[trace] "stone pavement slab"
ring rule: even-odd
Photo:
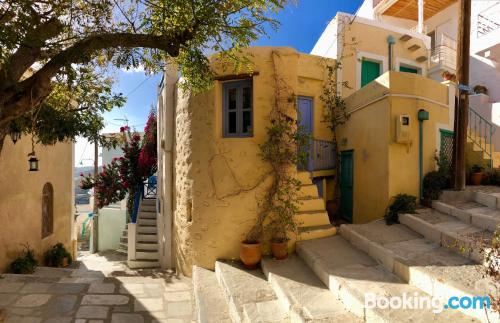
[[[107,256],[92,255],[88,258],[82,257],[80,267],[75,269],[39,267],[34,275],[16,275],[10,274],[0,275],[0,323],[3,314],[7,323],[39,323],[43,322],[62,323],[118,323],[191,322],[193,318],[191,283],[190,279],[175,276],[173,272],[157,270],[137,271],[124,267],[123,262]]]

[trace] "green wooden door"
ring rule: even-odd
[[[341,152],[341,172],[340,176],[341,196],[340,213],[341,217],[350,223],[352,223],[353,217],[353,150]]]
[[[374,80],[379,76],[380,76],[380,63],[378,62],[370,61],[366,60],[362,60],[361,82],[361,87],[362,87]]]
[[[400,72],[404,72],[418,74],[418,69],[409,67],[401,66],[400,67]]]

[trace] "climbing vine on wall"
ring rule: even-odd
[[[339,93],[338,88],[339,86],[348,87],[348,83],[337,83],[336,78],[337,71],[341,68],[341,63],[337,61],[333,64],[327,66],[327,78],[323,88],[323,92],[320,97],[324,104],[326,113],[325,121],[329,123],[329,127],[332,132],[332,143],[335,156],[335,173],[340,175],[340,154],[338,140],[338,129],[348,121],[350,115],[347,111],[346,103]],[[333,200],[336,206],[340,205],[340,176],[335,176],[334,184],[335,184]]]
[[[259,146],[261,159],[271,166],[272,182],[261,204],[257,223],[247,235],[247,241],[258,241],[264,231],[269,231],[274,242],[288,241],[288,232],[297,232],[297,226],[294,217],[298,210],[298,203],[297,198],[301,183],[293,176],[295,167],[305,156],[300,153],[297,147],[308,143],[308,137],[299,127],[296,115],[296,97],[291,88],[278,74],[276,68],[276,59],[280,58],[278,53],[273,53],[274,69],[274,100],[269,117],[270,125],[266,128],[267,138],[265,142]]]

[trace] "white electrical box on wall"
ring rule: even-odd
[[[396,120],[396,142],[399,143],[406,144],[411,143],[410,129],[410,125],[411,119],[409,115],[405,114],[400,114]]]

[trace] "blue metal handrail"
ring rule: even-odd
[[[148,178],[148,179],[138,186],[134,196],[134,200],[133,207],[131,215],[131,222],[136,223],[139,210],[140,202],[141,204],[142,199],[155,199],[157,194],[157,178],[154,174]]]
[[[489,167],[492,168],[493,166],[492,139],[495,129],[494,125],[483,117],[474,109],[471,106],[469,109],[468,136],[474,144],[480,148],[482,152],[486,154],[489,159]]]
[[[133,210],[132,208],[131,219],[131,223],[136,223],[139,210],[140,203],[142,199],[143,193],[143,185],[139,185],[134,195]]]

